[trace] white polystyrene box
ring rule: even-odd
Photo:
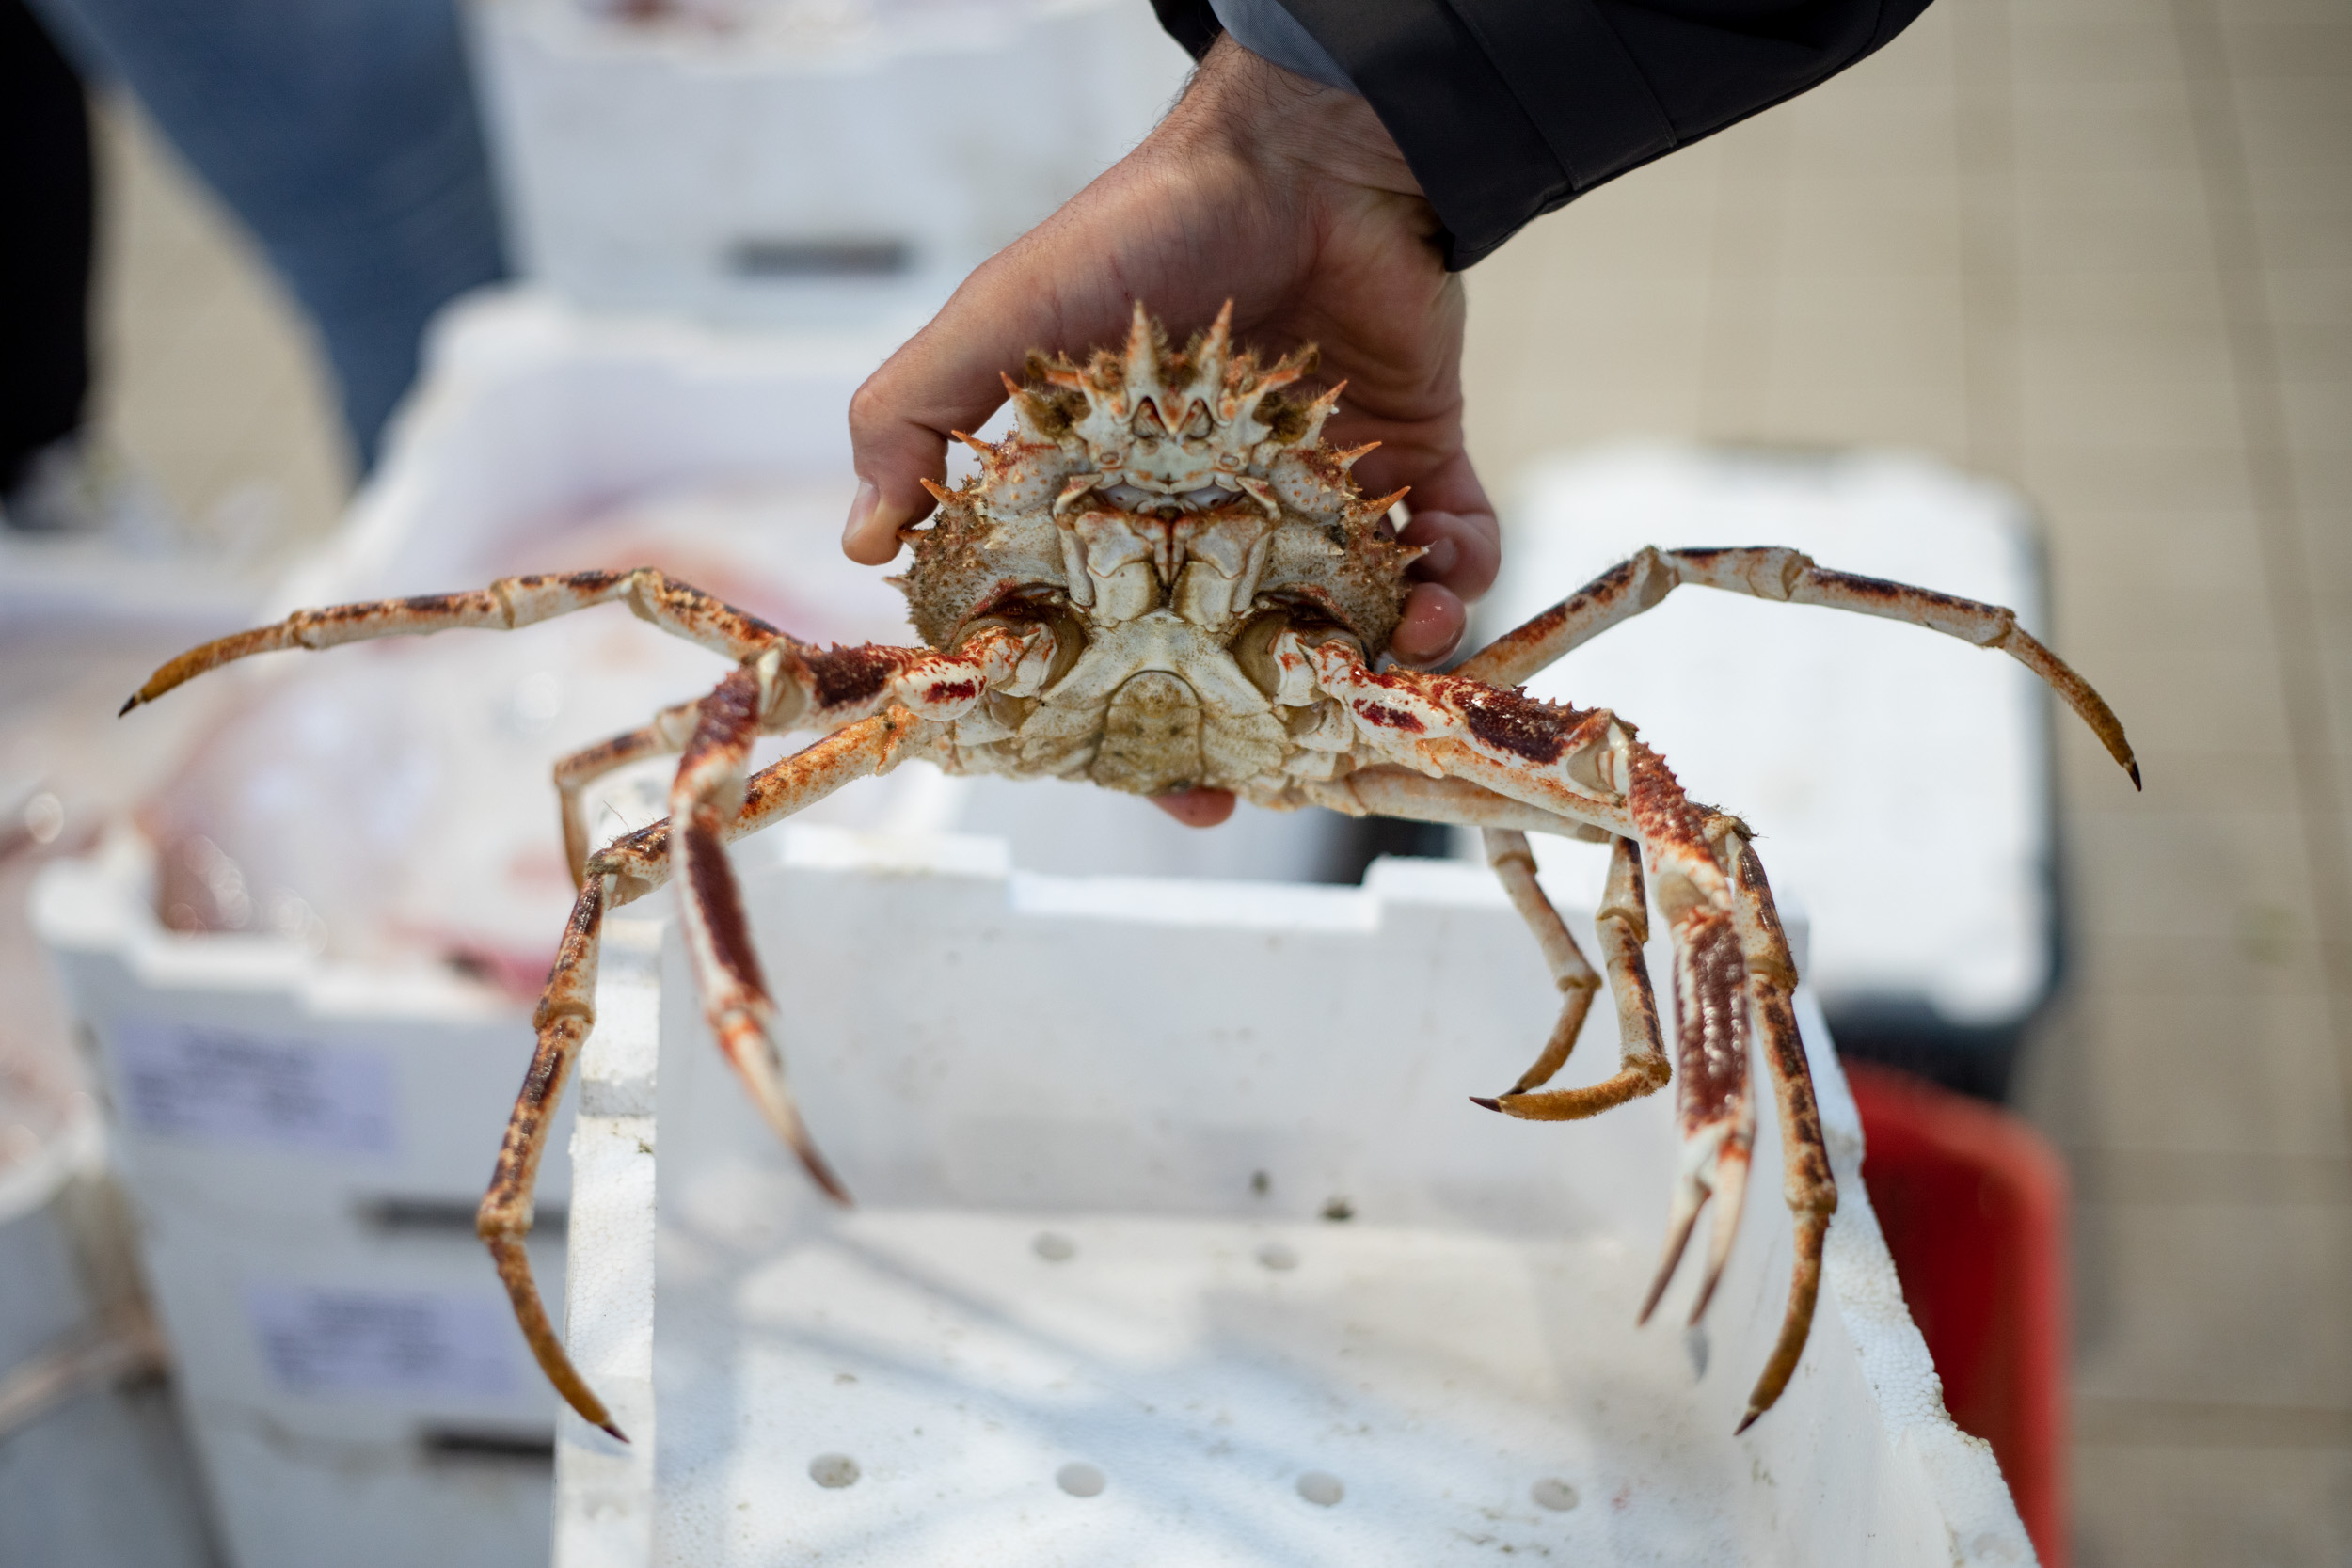
[[[1473,1562],[1503,1554],[1590,1562],[2029,1563],[2033,1556],[1988,1448],[1952,1428],[1860,1183],[1860,1129],[1809,993],[1800,1004],[1842,1198],[1806,1357],[1782,1403],[1743,1437],[1731,1432],[1780,1318],[1790,1253],[1767,1092],[1755,1183],[1731,1267],[1702,1331],[1682,1330],[1688,1271],[1651,1328],[1634,1327],[1676,1159],[1665,1095],[1572,1127],[1512,1123],[1467,1103],[1507,1084],[1547,1036],[1558,998],[1521,924],[1482,869],[1384,861],[1361,889],[1038,877],[986,839],[883,840],[812,826],[749,841],[737,851],[755,935],[777,989],[784,1049],[815,1134],[861,1202],[846,1213],[822,1203],[744,1104],[701,1027],[675,936],[656,921],[617,920],[600,975],[600,1022],[584,1053],[566,1327],[571,1352],[633,1440],[625,1448],[565,1415],[559,1432],[556,1561],[564,1568],[743,1564]],[[1605,1004],[1561,1081],[1592,1081],[1615,1064]]]
[[[724,322],[814,326],[853,318],[914,329],[978,262],[1039,222],[1139,140],[1173,98],[1190,63],[1146,7],[1119,0],[853,0],[845,4],[596,5],[579,0],[478,0],[469,10],[475,62],[521,269],[571,299],[600,309],[669,310]]]
[[[73,1387],[25,1423],[0,1430],[0,1561],[53,1568],[208,1568],[215,1561],[187,1449],[167,1400],[153,1387],[119,1387],[108,1379]],[[113,1205],[108,1201],[105,1139],[96,1110],[84,1098],[47,1144],[0,1175],[0,1387],[45,1355],[90,1344],[124,1284],[114,1263]]]
[[[389,453],[333,542],[287,582],[277,598],[288,607],[341,593],[434,593],[470,583],[489,561],[540,537],[555,536],[617,503],[682,484],[774,477],[841,482],[844,508],[854,485],[847,424],[848,399],[896,343],[872,330],[723,333],[652,317],[606,317],[575,309],[541,289],[485,289],[452,304],[430,326],[420,386],[397,413]]]
[[[1886,620],[1686,587],[1645,614],[1612,628],[1527,684],[1539,697],[1618,711],[1666,756],[1691,795],[1746,817],[1776,891],[1813,918],[1813,986],[1834,1008],[1848,1001],[1923,1001],[1952,1024],[1998,1025],[2022,1022],[2048,993],[2056,946],[2045,695],[2037,678],[2009,657]],[[1778,545],[1807,551],[1822,565],[2011,607],[2029,630],[2042,635],[2041,570],[2031,510],[2011,489],[1916,455],[1880,451],[1820,453],[1636,443],[1557,455],[1525,473],[1505,535],[1507,571],[1479,611],[1481,633],[1499,635],[1643,547]],[[1598,895],[1598,876],[1547,850],[1545,858],[1589,897]]]
[[[425,964],[391,972],[325,963],[291,940],[240,936],[187,937],[162,929],[153,911],[151,851],[125,832],[88,860],[53,863],[36,884],[32,917],[94,1057],[113,1115],[115,1157],[136,1213],[141,1254],[220,1529],[240,1568],[319,1562],[502,1564],[544,1551],[548,1476],[530,1453],[549,1433],[553,1407],[469,1223],[533,1043],[526,1011]],[[555,1221],[534,1239],[534,1264],[559,1295],[569,1157],[559,1148],[542,1174],[543,1207]]]

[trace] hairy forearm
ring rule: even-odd
[[[1335,183],[1418,198],[1422,190],[1394,142],[1364,99],[1294,73],[1239,46],[1228,37],[1217,40],[1199,67],[1179,102],[1145,146],[1180,156],[1228,155],[1252,164],[1270,183],[1303,190]]]

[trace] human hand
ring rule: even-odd
[[[845,533],[844,551],[862,563],[883,564],[898,550],[898,531],[931,508],[919,481],[943,479],[948,432],[977,429],[1005,399],[998,374],[1035,348],[1079,350],[1121,340],[1138,297],[1180,336],[1233,300],[1235,339],[1275,353],[1307,341],[1321,346],[1321,377],[1348,385],[1327,433],[1335,445],[1382,444],[1353,470],[1370,495],[1410,485],[1405,542],[1427,546],[1390,651],[1404,663],[1434,664],[1452,653],[1466,627],[1466,604],[1489,588],[1500,562],[1497,520],[1463,448],[1459,370],[1465,309],[1460,278],[1445,271],[1436,243],[1438,221],[1391,140],[1363,100],[1295,75],[1220,38],[1172,112],[1137,149],[1038,227],[975,272],[936,317],[866,382],[851,403],[850,430],[860,484]],[[1230,793],[1198,790],[1160,802],[1182,820],[1208,826],[1231,814]]]

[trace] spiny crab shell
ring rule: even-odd
[[[917,632],[935,649],[953,650],[983,626],[1047,625],[1054,632],[1052,665],[1035,697],[990,693],[954,730],[960,770],[1072,777],[1142,795],[1209,785],[1270,797],[1295,777],[1329,778],[1353,732],[1346,715],[1314,689],[1307,655],[1315,643],[1343,637],[1376,661],[1398,623],[1417,550],[1397,544],[1385,520],[1403,493],[1368,500],[1348,472],[1369,447],[1342,452],[1320,438],[1342,387],[1303,402],[1289,392],[1315,365],[1311,346],[1267,365],[1232,345],[1230,306],[1179,352],[1138,303],[1123,353],[1099,349],[1087,365],[1032,356],[1026,388],[1006,378],[1016,426],[993,446],[962,436],[979,455],[980,472],[954,492],[933,484],[937,521],[917,534],[903,588]]]

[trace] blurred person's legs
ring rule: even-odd
[[[37,473],[69,459],[83,423],[89,381],[88,297],[93,222],[91,146],[83,87],[77,74],[21,0],[0,0],[0,222],[9,236],[0,246],[0,513],[11,526],[32,529],[56,521],[31,500]]]
[[[65,41],[130,89],[180,151],[256,235],[318,327],[341,389],[344,419],[363,467],[373,463],[386,420],[415,376],[421,331],[436,309],[457,294],[506,273],[491,180],[453,0],[33,0]]]

